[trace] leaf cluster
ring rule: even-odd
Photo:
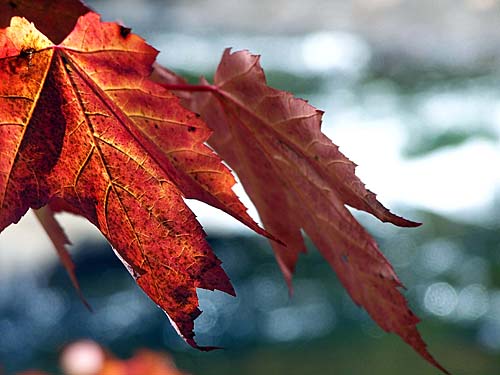
[[[258,57],[246,51],[225,51],[211,84],[202,78],[198,85],[190,85],[181,77],[156,63],[157,51],[129,29],[119,24],[102,22],[99,15],[78,1],[0,1],[0,231],[19,220],[30,208],[35,210],[78,290],[74,267],[66,249],[69,242],[54,216],[56,212],[67,211],[86,218],[100,230],[137,283],[158,306],[164,310],[179,333],[191,346],[204,350],[213,348],[198,346],[194,338],[194,321],[199,315],[197,288],[235,293],[227,275],[207,242],[202,228],[184,202],[184,198],[198,199],[227,213],[270,240],[278,263],[290,288],[298,255],[305,251],[303,231],[309,236],[336,273],[355,303],[364,308],[385,331],[396,333],[430,363],[446,372],[429,353],[416,327],[419,320],[410,310],[400,290],[401,282],[369,233],[354,219],[347,206],[368,212],[382,221],[409,227],[419,225],[393,214],[383,206],[355,175],[355,166],[321,131],[322,112],[292,94],[269,87]],[[257,225],[232,190],[235,180],[223,161],[236,173],[259,213],[264,228]]]

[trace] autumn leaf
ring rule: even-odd
[[[113,23],[101,23],[98,14],[89,12],[79,20],[71,34],[61,44],[55,45],[24,18],[14,17],[9,27],[0,31],[0,209],[0,231],[21,218],[29,208],[38,209],[48,204],[83,216],[99,228],[143,290],[165,311],[178,331],[191,346],[198,347],[194,340],[193,321],[199,314],[196,288],[215,289],[234,294],[232,286],[206,241],[204,232],[183,200],[183,196],[199,199],[222,209],[262,234],[267,234],[255,224],[232,191],[234,178],[215,153],[203,143],[212,133],[203,122],[179,104],[178,98],[147,78],[150,74],[157,52],[128,29]]]
[[[122,360],[110,358],[105,361],[101,370],[97,375],[142,375],[146,374],[151,375],[188,375],[185,373],[177,369],[171,358],[164,354],[155,352],[150,350],[143,349],[135,353],[133,357],[127,360]]]
[[[214,132],[209,142],[238,175],[245,189],[256,206],[265,228],[286,243],[287,247],[272,242],[277,260],[289,285],[299,255],[305,248],[301,230],[308,234],[324,257],[336,272],[340,280],[356,304],[363,307],[385,331],[396,333],[422,356],[439,369],[446,372],[429,353],[416,327],[419,320],[412,312],[400,290],[401,282],[373,239],[351,214],[346,205],[371,213],[382,221],[409,227],[419,225],[393,214],[383,206],[355,175],[355,165],[320,131],[322,113],[303,100],[295,98],[289,93],[268,87],[258,58],[245,51],[233,53],[226,49],[215,75],[213,87],[203,82],[208,92],[194,93],[187,103],[194,111],[199,112]],[[168,83],[169,88],[182,88],[180,82],[158,72],[154,78]]]

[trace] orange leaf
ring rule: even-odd
[[[258,58],[245,51],[233,53],[226,49],[216,73],[213,93],[193,93],[192,109],[199,112],[210,127],[215,131],[209,142],[239,176],[245,189],[256,206],[266,229],[285,242],[288,248],[272,242],[278,262],[289,284],[299,253],[305,251],[301,228],[307,233],[336,272],[340,280],[355,302],[366,309],[371,316],[384,330],[396,333],[433,365],[446,372],[429,353],[416,328],[419,319],[411,312],[403,296],[398,289],[402,285],[390,264],[379,250],[375,242],[353,217],[345,205],[369,212],[382,220],[401,226],[417,226],[418,224],[404,219],[389,212],[354,174],[355,167],[320,130],[322,113],[302,100],[268,86]]]
[[[159,85],[148,80],[157,52],[128,29],[113,23],[101,23],[98,14],[90,12],[80,18],[71,34],[60,45],[55,45],[24,18],[13,17],[10,27],[0,31],[0,183],[0,231],[19,220],[29,208],[39,208],[48,204],[66,209],[85,217],[100,229],[142,289],[167,313],[174,325],[189,344],[198,347],[194,340],[193,321],[199,314],[196,288],[218,289],[234,295],[232,286],[206,241],[204,232],[183,200],[183,195],[200,199],[224,210],[261,233],[265,233],[254,223],[231,189],[234,179],[218,157],[204,143],[211,132],[202,121],[181,106],[177,98]]]
[[[131,358],[127,360],[112,359],[108,359],[104,362],[102,370],[96,375],[180,375],[188,375],[185,373],[177,369],[171,358],[166,355],[149,350],[144,349],[139,351]]]

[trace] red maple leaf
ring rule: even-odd
[[[97,226],[110,242],[139,285],[166,312],[187,342],[194,346],[193,321],[199,314],[196,288],[218,289],[234,295],[232,285],[206,242],[204,232],[183,200],[183,196],[197,198],[224,210],[261,233],[231,189],[234,179],[219,157],[203,144],[212,132],[197,116],[182,107],[175,96],[148,79],[157,52],[129,30],[113,23],[101,23],[97,14],[89,13],[81,17],[70,35],[60,45],[55,45],[25,19],[14,17],[9,28],[0,31],[0,178],[0,231],[19,220],[29,208],[38,208],[51,204],[83,216]],[[64,248],[65,239],[57,226],[51,225],[57,248]],[[64,264],[71,270],[71,263],[65,259]]]

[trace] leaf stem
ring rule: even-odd
[[[198,84],[200,85],[182,84],[169,84],[161,83],[162,86],[167,89],[173,91],[180,91],[197,92],[204,91],[217,92],[218,88],[214,85],[206,85]]]

